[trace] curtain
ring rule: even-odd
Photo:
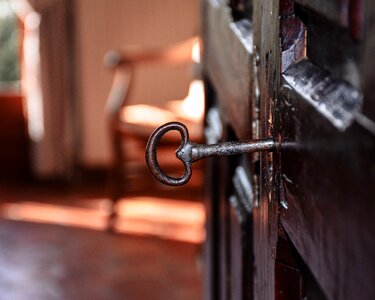
[[[75,105],[73,99],[73,80],[72,45],[73,41],[71,33],[71,1],[65,0],[15,0],[14,6],[24,25],[24,34],[22,66],[22,84],[25,97],[29,133],[32,145],[31,152],[32,170],[36,177],[46,178],[51,177],[67,177],[72,173],[74,162],[74,126]]]

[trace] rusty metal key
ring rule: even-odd
[[[274,151],[280,149],[280,143],[271,138],[254,140],[247,142],[225,142],[216,144],[206,145],[193,143],[189,141],[189,134],[185,125],[179,122],[171,122],[163,125],[156,129],[149,138],[146,148],[146,162],[153,176],[161,182],[167,185],[177,186],[185,184],[190,180],[192,173],[192,163],[204,158],[212,156],[222,156],[264,151]],[[164,134],[172,130],[180,131],[181,137],[181,143],[176,152],[176,157],[184,163],[184,174],[179,178],[172,177],[163,172],[159,165],[157,158],[157,148],[160,141]]]

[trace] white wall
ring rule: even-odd
[[[76,0],[75,5],[77,34],[76,38],[77,54],[76,58],[77,66],[77,98],[80,114],[80,151],[79,156],[81,164],[91,167],[106,166],[110,159],[110,155],[106,124],[104,116],[104,106],[111,86],[112,72],[103,68],[103,56],[108,50],[131,44],[154,45],[161,45],[187,38],[194,35],[198,32],[199,16],[199,0]],[[177,99],[183,96],[186,87],[182,85],[184,73],[178,70],[174,70],[155,76],[153,70],[144,69],[139,72],[138,83],[133,96],[146,102],[167,97],[173,99]],[[166,80],[174,80],[175,84],[167,89],[163,86]]]

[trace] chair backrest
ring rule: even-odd
[[[133,73],[137,65],[151,64],[160,65],[174,65],[172,66],[182,65],[190,62],[195,65],[194,78],[198,74],[196,65],[199,63],[200,56],[199,43],[199,37],[193,37],[186,40],[170,45],[162,47],[153,47],[129,46],[116,51],[112,50],[107,53],[104,58],[104,64],[109,68],[115,71],[113,83],[106,105],[106,111],[110,122],[117,122],[119,119],[119,114],[122,107],[127,104],[131,93],[133,84]]]

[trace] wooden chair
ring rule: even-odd
[[[106,106],[108,125],[112,146],[113,158],[110,173],[111,199],[111,211],[108,224],[108,230],[114,230],[116,215],[116,204],[122,196],[135,192],[129,190],[129,182],[131,175],[135,175],[134,162],[130,157],[131,152],[140,154],[141,160],[138,159],[138,167],[146,171],[147,167],[144,160],[144,152],[147,139],[155,128],[169,121],[180,121],[187,125],[192,140],[198,142],[202,139],[203,97],[203,81],[191,79],[188,95],[183,100],[166,100],[165,102],[152,105],[144,103],[135,103],[133,98],[131,105],[129,102],[134,84],[134,73],[137,67],[144,65],[163,65],[167,67],[190,64],[193,68],[197,66],[192,57],[193,47],[199,42],[197,37],[166,47],[158,48],[130,47],[116,51],[111,51],[105,55],[105,64],[114,71],[114,78],[113,83]],[[139,177],[137,183],[145,183],[136,190],[141,193],[150,188],[150,184],[159,184],[147,173],[138,171]],[[165,147],[172,147],[177,148],[180,142],[179,134],[169,136],[164,142]],[[165,161],[166,168],[174,168],[178,162],[172,157],[173,163],[169,167]],[[174,82],[166,82],[166,86]],[[132,142],[131,146],[127,145]]]

